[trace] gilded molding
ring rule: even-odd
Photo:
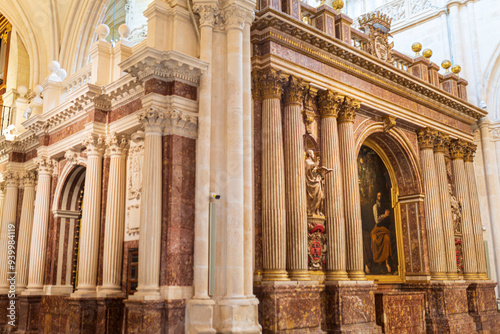
[[[458,139],[451,141],[449,147],[450,153],[452,160],[463,159],[464,157],[465,150],[468,144],[464,140]]]
[[[443,133],[438,131],[434,139],[434,152],[439,153],[444,153],[445,151],[446,146],[448,146],[450,139],[449,141],[449,136]]]
[[[329,89],[318,93],[318,104],[320,113],[322,118],[328,118],[330,117],[337,118],[337,117],[342,106],[344,100],[344,96],[337,93]]]
[[[284,90],[284,105],[301,105],[303,101],[305,92],[305,85],[302,79],[297,78],[294,76],[290,76]]]
[[[349,122],[353,123],[355,119],[356,113],[359,110],[360,106],[360,101],[358,101],[354,99],[347,96],[345,96],[344,101],[339,112],[338,121],[338,122],[342,123],[345,122]]]
[[[420,129],[417,134],[418,136],[418,140],[419,146],[421,150],[428,149],[434,149],[434,145],[436,137],[438,132],[437,131],[430,128],[423,128],[425,129]]]
[[[464,161],[467,162],[473,162],[474,160],[475,154],[477,150],[477,145],[476,145],[472,143],[468,143],[464,150]]]

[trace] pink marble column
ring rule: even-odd
[[[474,157],[477,147],[476,145],[469,143],[465,149],[464,158],[465,171],[467,175],[467,179],[471,211],[472,229],[477,260],[477,268],[478,278],[484,279],[488,279],[487,271],[486,256],[485,252],[483,234],[481,216],[479,199],[478,195],[474,165]]]
[[[423,176],[425,195],[425,217],[429,254],[429,263],[431,275],[431,279],[436,280],[447,280],[447,270],[445,254],[445,248],[443,238],[442,218],[441,211],[441,204],[438,181],[433,150],[437,131],[428,128],[418,131],[418,138],[420,150],[422,172]]]
[[[343,195],[342,190],[342,172],[340,163],[339,142],[337,124],[337,117],[345,97],[330,90],[319,92],[318,100],[321,117],[321,141],[322,163],[324,167],[332,169],[333,171],[325,175],[325,197],[324,204],[326,221],[325,225],[327,236],[327,266],[326,281],[332,281],[347,280],[348,276],[346,270],[346,238]]]
[[[284,156],[281,110],[282,79],[279,73],[272,69],[260,74],[257,89],[262,100],[262,229],[263,251],[263,281],[272,281],[288,280],[286,269],[286,246],[285,203]]]
[[[450,152],[452,159],[452,164],[456,195],[462,206],[462,232],[464,272],[464,279],[469,280],[474,280],[478,278],[477,271],[477,261],[476,250],[473,232],[473,225],[470,201],[468,180],[464,164],[464,152],[467,146],[466,142],[462,140],[453,140],[450,145]]]
[[[355,114],[360,107],[360,102],[346,96],[339,112],[338,121],[339,147],[344,199],[344,209],[346,228],[347,272],[350,279],[355,280],[366,280],[363,265],[362,222],[361,215],[359,185],[358,176],[356,149],[354,137],[354,124]]]
[[[443,133],[437,132],[434,141],[434,160],[436,171],[436,175],[438,183],[440,203],[441,205],[442,224],[444,243],[446,270],[448,279],[455,280],[459,279],[457,268],[455,243],[454,226],[452,214],[451,201],[447,176],[445,157],[444,156],[445,148],[449,142],[449,137]]]
[[[293,280],[310,280],[308,269],[307,232],[307,210],[306,187],[304,160],[303,129],[303,121],[301,111],[301,104],[303,100],[304,92],[304,85],[302,81],[292,76],[291,75],[285,89],[284,98],[285,109],[284,112],[284,147],[285,169],[285,181],[287,248],[287,267],[289,278]]]

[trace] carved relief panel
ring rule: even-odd
[[[142,181],[142,174],[144,154],[144,135],[141,131],[132,136],[129,153],[127,160],[127,186],[126,207],[125,230],[125,241],[138,240],[139,236],[140,216]]]

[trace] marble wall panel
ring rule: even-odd
[[[197,87],[182,82],[176,81],[164,81],[157,79],[150,79],[144,83],[145,91],[145,95],[150,93],[154,93],[166,96],[174,95],[183,97],[192,100],[197,101]]]
[[[138,240],[134,240],[130,241],[125,241],[124,244],[123,252],[122,273],[122,285],[121,283],[122,291],[125,295],[127,291],[128,266],[130,261],[129,254],[129,250],[133,248],[138,248]]]
[[[261,168],[262,164],[262,102],[258,100],[254,100],[254,200],[255,242],[255,271],[262,270],[263,266],[262,239],[262,172]]]
[[[101,200],[101,214],[100,229],[99,234],[100,236],[99,247],[97,281],[97,285],[102,285],[103,275],[103,265],[104,243],[104,235],[106,226],[106,222],[105,220],[106,216],[107,200],[108,187],[110,166],[110,157],[106,157],[103,159],[102,172],[102,177]]]
[[[56,284],[57,272],[59,237],[60,221],[54,217],[54,214],[52,210],[49,210],[48,234],[47,237],[47,251],[45,264],[44,283],[46,285],[52,285]],[[54,201],[56,189],[59,177],[57,174],[53,174],[51,184],[51,197],[49,203],[53,203]]]
[[[132,101],[124,105],[109,112],[109,122],[111,123],[131,114],[141,109],[142,107],[142,102],[140,98],[137,99]]]

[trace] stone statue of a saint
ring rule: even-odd
[[[324,191],[324,176],[333,170],[319,165],[319,159],[316,158],[313,150],[309,149],[306,152],[305,168],[306,174],[306,180],[308,216],[324,217],[323,211]]]
[[[461,204],[459,200],[453,195],[452,187],[449,183],[449,192],[451,201],[452,213],[452,217],[454,225],[454,233],[456,234],[460,234],[461,232],[461,221],[462,217],[461,212]]]

